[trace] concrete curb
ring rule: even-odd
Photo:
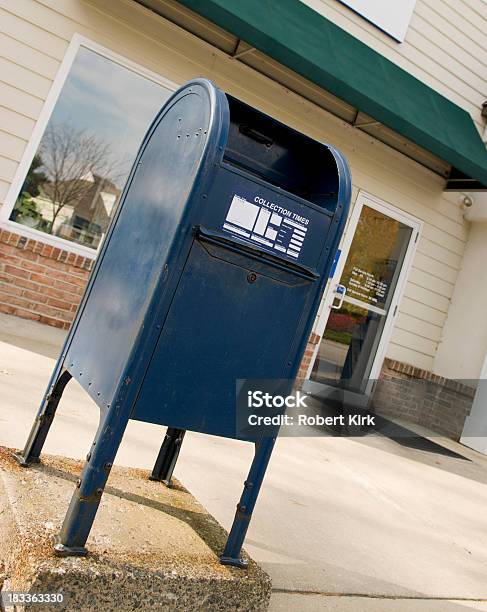
[[[35,606],[38,611],[81,610],[85,612],[97,611],[168,610],[227,610],[258,611],[268,609],[271,585],[269,576],[251,559],[247,570],[221,566],[217,556],[223,547],[227,533],[179,483],[170,490],[159,483],[148,481],[148,471],[114,467],[87,545],[90,552],[88,557],[56,558],[52,551],[53,538],[58,532],[81,468],[82,462],[57,457],[43,456],[41,464],[26,469],[19,466],[10,456],[8,449],[0,448],[0,569],[3,563],[5,579],[2,591],[47,592],[61,592],[66,596],[63,604]]]

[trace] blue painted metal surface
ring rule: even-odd
[[[112,464],[129,418],[170,426],[157,464],[168,472],[160,479],[155,468],[152,477],[168,482],[186,429],[228,437],[236,437],[235,380],[241,379],[295,378],[343,230],[350,199],[350,174],[345,159],[336,149],[309,139],[222,92],[207,80],[198,79],[187,84],[172,96],[155,119],[143,141],[75,319],[24,451],[17,456],[23,464],[37,460],[66,382],[72,375],[101,408],[100,424],[56,546],[58,554],[82,554]],[[275,440],[258,441],[256,453],[222,560],[240,566],[240,549]]]

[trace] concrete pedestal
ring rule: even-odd
[[[251,559],[247,570],[221,566],[217,558],[225,543],[226,533],[186,489],[177,483],[170,490],[160,483],[149,481],[146,470],[113,467],[87,546],[90,552],[88,557],[55,558],[52,549],[53,539],[58,533],[82,466],[81,462],[44,455],[41,464],[22,469],[11,457],[8,450],[0,446],[0,574],[4,576],[3,591],[60,592],[64,594],[64,604],[52,606],[36,605],[35,610],[129,611],[134,610],[266,610],[270,595],[270,579]]]

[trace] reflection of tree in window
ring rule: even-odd
[[[41,192],[41,185],[45,182],[47,177],[40,168],[43,164],[39,154],[36,154],[32,162],[11,216],[11,219],[28,226],[37,228],[46,231],[47,225],[42,216],[39,210],[35,199]]]
[[[96,136],[84,130],[76,130],[72,125],[51,123],[46,130],[39,147],[35,160],[36,168],[32,165],[22,190],[22,194],[28,192],[29,184],[35,184],[35,197],[31,194],[30,201],[34,204],[35,216],[43,231],[82,243],[96,246],[96,236],[101,234],[101,228],[107,226],[114,204],[120,192],[109,177],[115,177],[116,170],[109,146]],[[15,220],[25,223],[24,215],[19,215],[19,198]],[[30,220],[28,224],[32,227],[40,228]],[[82,230],[79,222],[80,218],[85,221]]]
[[[170,93],[166,88],[146,77],[85,47],[80,47],[53,111],[12,213],[10,219],[34,229],[91,247],[96,248],[107,228],[140,143],[151,121]]]

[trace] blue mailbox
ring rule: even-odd
[[[37,461],[66,383],[74,377],[100,408],[99,426],[71,501],[55,550],[59,555],[86,555],[85,544],[118,448],[129,418],[169,426],[151,477],[169,483],[186,429],[230,438],[236,437],[235,386],[237,379],[292,379],[296,376],[342,232],[349,205],[351,184],[347,162],[337,150],[308,138],[221,91],[207,80],[197,79],[180,88],[163,106],[143,140],[76,316],[61,353],[24,450],[16,455],[22,466]],[[275,439],[263,438],[256,441],[256,451],[222,558],[222,563],[244,566],[240,551]]]

